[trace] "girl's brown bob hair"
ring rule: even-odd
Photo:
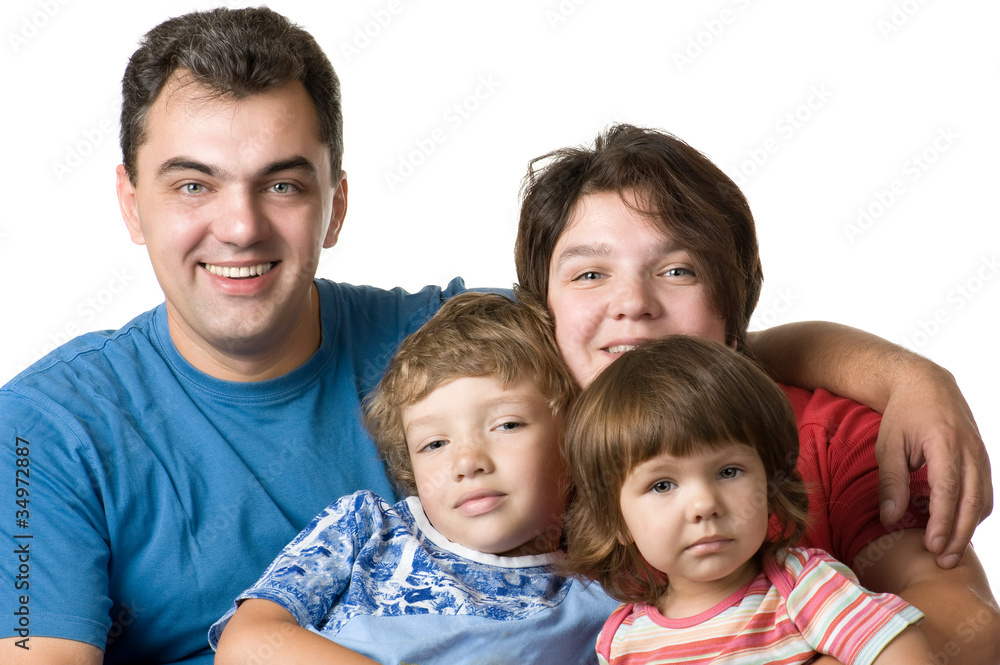
[[[736,442],[750,446],[758,452],[767,475],[771,529],[757,556],[765,557],[798,542],[805,532],[808,516],[808,495],[796,467],[799,441],[792,408],[778,386],[750,360],[721,344],[692,337],[674,336],[629,350],[606,368],[577,399],[569,413],[565,446],[575,488],[567,519],[567,572],[598,581],[611,596],[623,602],[655,603],[668,587],[668,579],[644,560],[631,538],[620,510],[620,491],[628,475],[638,464],[664,453],[681,457],[701,448]]]

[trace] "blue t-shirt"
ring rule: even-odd
[[[429,523],[417,496],[391,506],[368,491],[346,496],[329,506],[279,555],[256,584],[239,597],[271,600],[287,609],[301,625],[381,663],[471,664],[508,665],[597,663],[595,643],[603,623],[618,604],[597,585],[557,576],[551,569],[562,553],[507,557],[478,552],[449,541]],[[210,640],[214,648],[234,610],[236,605],[210,629]]]
[[[0,538],[3,542],[0,637],[62,637],[106,648],[106,662],[212,662],[205,632],[239,593],[252,584],[283,547],[335,497],[365,488],[390,497],[393,492],[371,441],[360,423],[360,400],[374,387],[399,343],[437,311],[443,299],[465,289],[460,279],[444,290],[431,286],[415,294],[316,280],[321,308],[322,344],[306,363],[289,373],[269,381],[245,383],[218,380],[199,371],[182,358],[170,340],[164,305],[140,316],[118,331],[85,334],[43,358],[0,390],[0,466],[6,489],[0,510]]]

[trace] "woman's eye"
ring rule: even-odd
[[[574,277],[574,281],[588,281],[600,279],[604,275],[596,271],[588,271],[582,273],[575,278]]]
[[[687,268],[671,268],[664,273],[668,276],[674,277],[683,276],[693,276],[694,272]]]

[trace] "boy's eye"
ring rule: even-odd
[[[516,421],[511,421],[509,422],[505,422],[497,426],[495,429],[502,431],[512,431],[524,426],[523,423]]]
[[[653,484],[650,488],[652,492],[660,494],[667,493],[676,486],[673,482],[666,480],[662,480]]]
[[[445,446],[447,442],[443,440],[436,440],[438,441],[433,441],[427,444],[421,448],[421,451],[431,451],[439,449]]]

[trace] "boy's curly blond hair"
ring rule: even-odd
[[[451,297],[423,327],[405,339],[377,387],[365,402],[364,423],[372,436],[394,483],[403,495],[416,494],[416,487],[404,430],[403,413],[406,408],[422,400],[443,384],[460,377],[492,377],[505,388],[524,376],[533,381],[547,400],[554,414],[563,414],[578,390],[557,351],[552,323],[546,310],[536,301],[518,291],[514,300],[495,293],[470,292]]]

